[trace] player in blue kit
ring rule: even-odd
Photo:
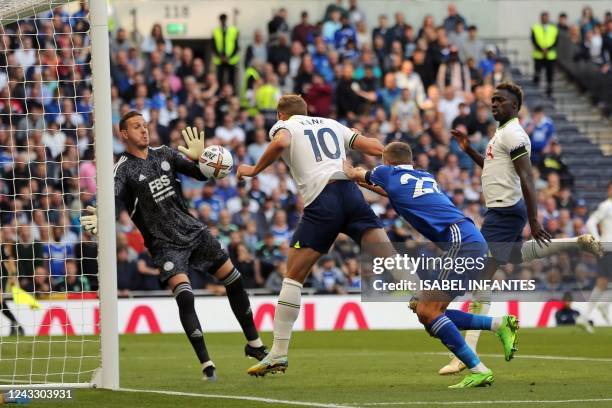
[[[345,163],[344,170],[347,176],[374,191],[389,198],[390,203],[398,214],[411,224],[417,231],[445,251],[445,257],[471,259],[486,258],[487,246],[484,238],[473,222],[462,213],[438,187],[436,180],[431,174],[425,171],[414,169],[412,165],[412,152],[409,145],[401,142],[393,142],[385,147],[382,157],[384,164],[370,171],[360,168],[355,168]],[[419,301],[413,307],[420,321],[431,335],[438,338],[452,353],[470,369],[471,373],[460,382],[448,388],[467,388],[490,385],[494,379],[492,371],[484,365],[476,354],[466,343],[459,330],[474,329],[495,331],[503,343],[506,361],[511,360],[516,350],[516,333],[518,329],[518,320],[513,316],[495,318],[467,313],[456,310],[447,310],[449,303],[465,291],[448,291],[432,290],[419,293]],[[452,270],[439,270],[438,280],[457,280],[464,281],[478,277],[482,269],[476,267],[462,274]]]

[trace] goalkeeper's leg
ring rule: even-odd
[[[203,331],[194,306],[194,296],[188,276],[182,272],[173,276],[168,279],[168,286],[172,291],[178,306],[180,319],[181,323],[190,342],[202,366],[204,376],[203,379],[212,381],[216,380],[215,367],[209,355],[205,344]]]
[[[3,315],[9,319],[11,323],[10,335],[25,335],[24,329],[19,323],[12,312],[9,308],[5,300],[2,298],[0,305],[1,310]]]
[[[232,310],[242,329],[247,341],[245,348],[245,355],[261,360],[266,356],[267,350],[261,340],[253,319],[253,315],[248,296],[244,288],[242,277],[240,273],[234,266],[230,260],[226,260],[222,265],[215,273],[215,277],[223,283],[226,289],[226,293]]]

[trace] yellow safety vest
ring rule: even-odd
[[[532,28],[533,33],[535,38],[535,42],[543,49],[548,49],[546,56],[546,60],[556,60],[557,56],[556,49],[551,49],[557,38],[558,34],[558,30],[556,26],[552,24],[546,25],[546,29],[540,24],[535,24]],[[533,58],[539,60],[544,59],[544,53],[538,49],[534,49],[532,55]]]
[[[213,36],[215,48],[219,54],[228,56],[229,58],[227,62],[231,65],[235,65],[239,62],[240,58],[238,53],[232,56],[236,48],[237,40],[239,32],[237,28],[233,26],[226,27],[225,36],[225,45],[224,42],[224,35],[223,30],[220,26],[214,29]],[[221,58],[215,55],[213,58],[213,62],[216,66],[221,64]]]
[[[241,102],[241,107],[247,110],[247,111],[251,117],[257,115],[258,111],[256,106],[253,106],[251,102],[247,96],[247,88],[248,82],[251,77],[256,81],[260,79],[260,74],[254,67],[250,66],[244,72],[240,96]]]
[[[255,95],[256,107],[260,110],[275,110],[278,102],[277,97],[280,93],[280,89],[270,84],[265,84],[256,89]]]

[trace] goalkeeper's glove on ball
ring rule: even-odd
[[[185,141],[187,147],[181,146],[178,147],[179,151],[192,160],[197,161],[202,153],[205,145],[204,140],[205,138],[204,131],[198,132],[196,127],[187,127],[182,130],[182,134]]]

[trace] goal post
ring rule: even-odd
[[[96,179],[98,211],[98,252],[101,349],[101,364],[99,378],[95,377],[93,384],[102,388],[111,389],[119,389],[119,355],[117,309],[117,272],[115,227],[114,184],[113,165],[111,95],[109,49],[108,17],[106,0],[90,0],[90,22],[92,78],[93,94],[95,110],[94,127],[94,134],[97,171]]]
[[[2,246],[0,296],[3,300],[0,318],[0,389],[65,387],[119,389],[119,364],[115,219],[113,175],[113,141],[107,0],[87,0],[88,14],[80,9],[78,1],[58,0],[1,0],[0,5],[0,193],[9,206],[0,208],[0,242]],[[78,215],[82,213],[83,195],[95,198],[99,220],[97,237],[85,236],[78,224]],[[58,257],[52,247],[56,244],[74,248]],[[24,228],[35,232],[36,237],[26,242],[19,232]],[[18,250],[23,243],[31,246],[32,254],[25,259]],[[90,245],[97,255],[85,254],[84,244]],[[85,262],[98,265],[86,271]],[[32,270],[28,276],[20,275],[25,269]],[[87,163],[89,174],[80,173]],[[75,237],[73,241],[63,241],[66,236]],[[97,290],[91,287],[88,282],[96,282]],[[85,24],[73,24],[78,17]],[[28,288],[22,283],[31,282]]]

